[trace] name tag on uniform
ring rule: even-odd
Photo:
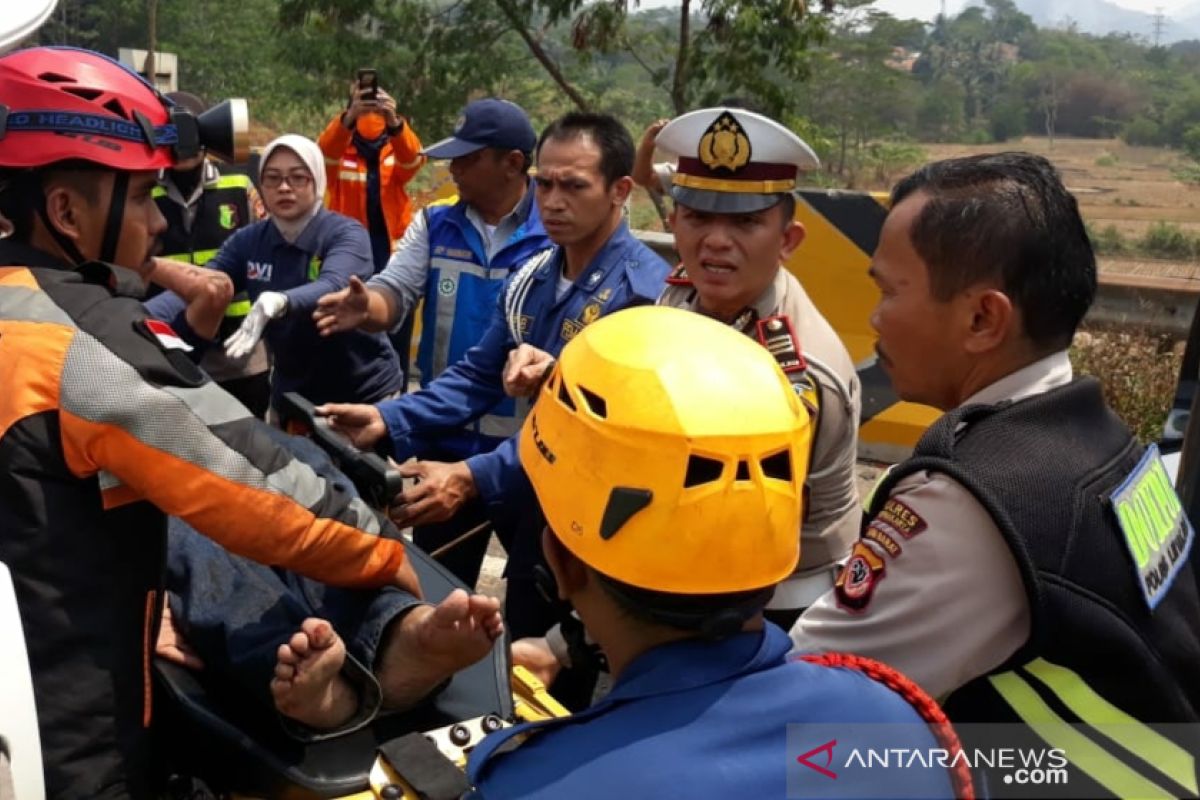
[[[1133,561],[1145,600],[1151,609],[1155,608],[1166,594],[1178,573],[1186,562],[1195,538],[1195,532],[1186,516],[1155,445],[1150,445],[1139,463],[1110,497],[1118,521]]]

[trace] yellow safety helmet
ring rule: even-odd
[[[810,419],[780,367],[761,345],[729,327],[694,312],[655,306],[621,310],[586,327],[565,347],[525,423],[520,439],[520,457],[555,536],[579,559],[606,576],[638,588],[685,595],[734,593],[770,587],[790,574],[798,561],[802,495],[812,432]]]

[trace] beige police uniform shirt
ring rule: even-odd
[[[995,522],[969,491],[944,474],[924,471],[908,476],[895,486],[884,509],[870,523],[855,546],[840,588],[824,596],[804,613],[790,632],[797,652],[841,651],[859,654],[888,663],[917,682],[937,699],[999,666],[1027,641],[1031,631],[1029,606],[1017,563]],[[963,405],[1025,399],[1071,382],[1073,372],[1066,351],[1060,351],[1018,370],[972,395]]]
[[[801,531],[801,558],[795,578],[780,584],[770,608],[804,608],[831,587],[832,576],[823,584],[801,579],[823,572],[831,574],[835,564],[845,557],[858,536],[861,514],[855,475],[857,436],[862,393],[853,361],[833,328],[817,309],[795,276],[781,267],[771,287],[752,305],[759,319],[781,314],[790,318],[801,351],[820,390],[820,410],[807,478],[807,505]],[[689,285],[668,285],[657,304],[699,311],[697,291]],[[742,332],[754,336],[753,323]],[[815,593],[808,587],[819,586]]]

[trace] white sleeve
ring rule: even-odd
[[[882,511],[872,519],[855,546],[835,589],[821,598],[803,614],[790,633],[798,652],[840,651],[863,655],[890,664],[911,678],[938,699],[1001,664],[1028,640],[1031,630],[1029,605],[1017,563],[998,527],[978,501],[964,487],[944,475],[921,472],[904,478],[894,489]]]

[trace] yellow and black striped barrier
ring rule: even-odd
[[[899,401],[881,367],[877,364],[874,349],[876,337],[869,324],[869,316],[880,294],[867,273],[887,210],[887,194],[806,189],[798,191],[796,217],[807,229],[806,239],[785,265],[801,281],[811,298],[841,337],[856,365],[863,389],[859,450],[860,457],[892,462],[905,458],[927,426],[940,415],[935,408]]]

